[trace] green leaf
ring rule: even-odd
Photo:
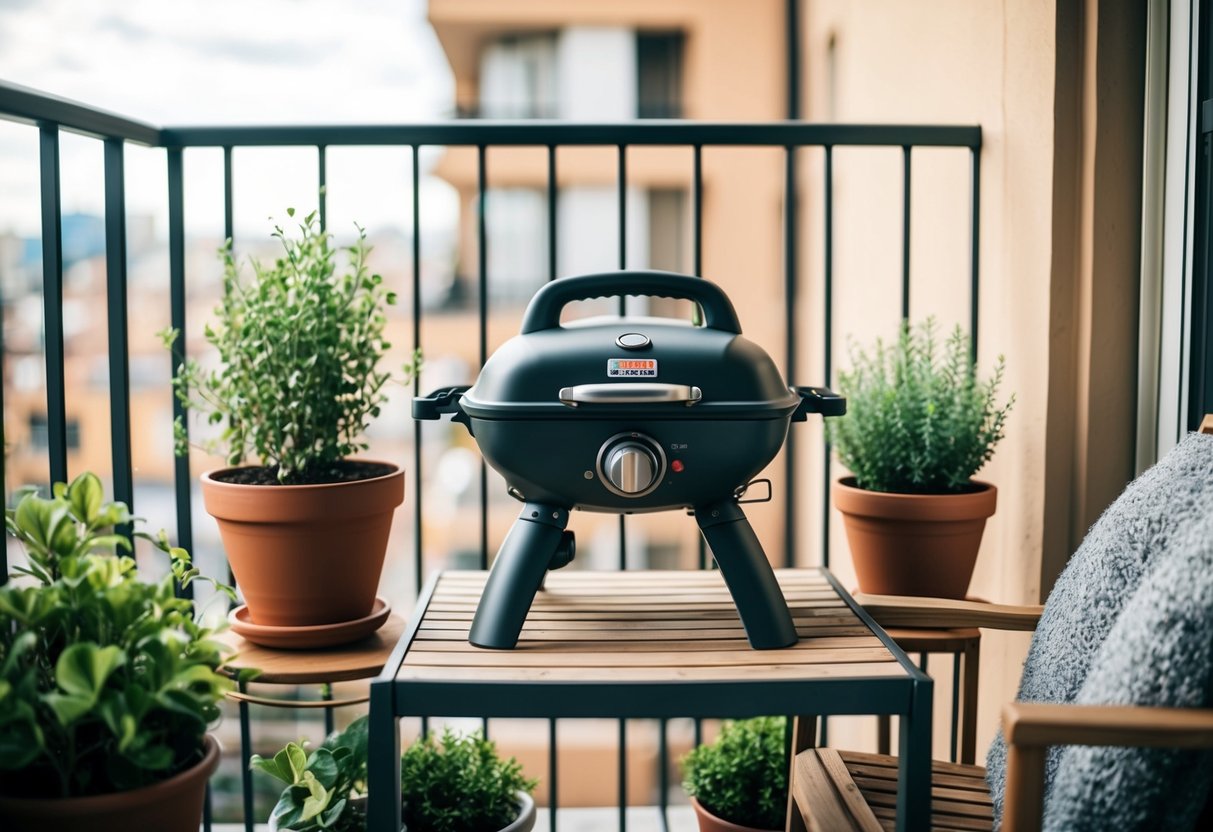
[[[302,784],[308,791],[308,796],[304,801],[301,821],[307,821],[317,816],[327,808],[331,798],[331,793],[320,784],[313,772],[308,771],[303,773]]]
[[[65,693],[89,698],[94,702],[110,675],[126,661],[122,648],[114,645],[102,647],[89,643],[82,643],[68,646],[60,656],[56,664],[55,678],[58,685]]]
[[[86,472],[77,477],[67,489],[67,495],[73,511],[77,519],[91,526],[96,519],[104,498],[103,488],[99,478],[91,472]]]

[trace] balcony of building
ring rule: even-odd
[[[999,486],[999,509],[987,525],[969,595],[998,604],[1041,604],[1089,527],[1134,477],[1164,456],[1213,409],[1213,365],[1208,351],[1207,164],[1197,160],[1195,102],[1208,84],[1185,60],[1209,48],[1188,3],[1053,5],[997,11],[949,2],[931,12],[876,4],[659,0],[605,4],[431,0],[426,16],[449,72],[448,118],[331,120],[320,103],[309,122],[198,117],[159,123],[12,83],[0,84],[4,211],[0,224],[5,495],[96,471],[110,493],[194,555],[204,572],[226,575],[226,555],[196,479],[223,461],[198,450],[173,456],[174,361],[155,336],[169,325],[182,331],[185,354],[214,361],[204,332],[223,287],[216,249],[230,239],[239,257],[273,257],[270,216],[314,211],[340,244],[352,243],[355,221],[368,227],[373,267],[400,297],[386,324],[393,368],[420,349],[426,360],[420,379],[394,390],[367,434],[371,454],[406,468],[406,501],[394,517],[380,592],[407,619],[428,579],[442,570],[488,569],[519,508],[462,426],[413,421],[411,396],[473,380],[489,356],[519,330],[526,304],[550,280],[614,269],[659,269],[706,277],[728,293],[747,336],[771,355],[789,385],[835,384],[855,348],[929,317],[969,335],[982,372],[1006,356],[1005,390],[1017,398],[1002,444],[980,475]],[[693,829],[678,761],[718,725],[700,719],[552,719],[450,719],[459,730],[483,729],[538,780],[539,829]],[[797,426],[766,471],[772,499],[745,508],[775,567],[827,567],[847,590],[858,585],[850,550],[829,486],[843,473],[819,422]],[[245,758],[347,723],[361,708],[290,710],[229,704],[216,731],[225,752],[208,794],[207,825],[264,824],[278,789],[244,770]],[[961,656],[921,660],[934,685],[934,758],[983,757],[999,729],[1001,704],[1014,699],[1031,634],[982,631],[977,712],[964,713]],[[579,544],[572,570],[710,569],[711,556],[680,511],[622,517],[582,512],[571,522]],[[570,318],[619,313],[692,319],[687,300],[633,297],[579,303]],[[851,716],[828,720],[829,744],[870,752],[881,744],[878,720]],[[290,699],[362,697],[367,681],[272,690]],[[403,720],[406,744],[444,720]],[[149,571],[163,568],[150,548],[138,552]],[[18,546],[8,546],[7,565],[23,562]]]

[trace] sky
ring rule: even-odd
[[[291,123],[390,123],[440,120],[452,113],[453,79],[437,39],[425,20],[425,0],[172,0],[0,0],[0,79],[159,125]],[[408,150],[330,151],[330,191],[341,190],[344,201],[357,206],[358,220],[372,230],[378,224],[408,226],[408,200],[392,193],[395,184],[408,191]],[[308,198],[315,175],[314,152],[236,151],[237,227],[263,222],[269,207]],[[27,125],[0,124],[0,231],[37,232],[37,133]],[[61,146],[64,209],[100,212],[102,207],[100,143],[68,135]],[[164,152],[132,148],[127,153],[128,211],[160,213],[164,198]],[[186,222],[209,229],[217,200],[212,184],[221,171],[219,151],[196,151],[186,155]],[[428,183],[434,199],[449,213],[451,197],[438,182]]]

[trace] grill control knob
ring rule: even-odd
[[[637,495],[648,490],[653,484],[658,474],[658,461],[652,452],[645,444],[635,441],[622,441],[607,453],[604,466],[606,477],[616,490],[628,496]]]

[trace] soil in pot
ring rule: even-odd
[[[853,476],[836,480],[833,490],[834,503],[842,514],[860,590],[868,594],[911,595],[964,599],[971,579],[987,518],[995,512],[998,490],[988,483],[973,481],[973,491],[954,494],[913,494],[878,492],[857,488]]]
[[[739,825],[718,817],[709,812],[696,798],[692,797],[690,801],[695,812],[700,832],[779,832],[775,830],[765,830],[758,828]]]
[[[77,798],[35,799],[0,797],[0,828],[7,832],[159,832],[197,832],[201,823],[206,784],[219,764],[219,745],[210,735],[204,738],[204,757],[193,766],[162,782],[125,792]]]
[[[206,511],[216,518],[229,562],[254,624],[270,626],[304,626],[339,623],[367,617],[373,608],[394,512],[404,499],[404,473],[401,467],[380,462],[356,460],[342,462],[332,475],[362,474],[364,478],[296,485],[254,484],[267,476],[265,468],[237,468],[203,473],[201,480]]]

